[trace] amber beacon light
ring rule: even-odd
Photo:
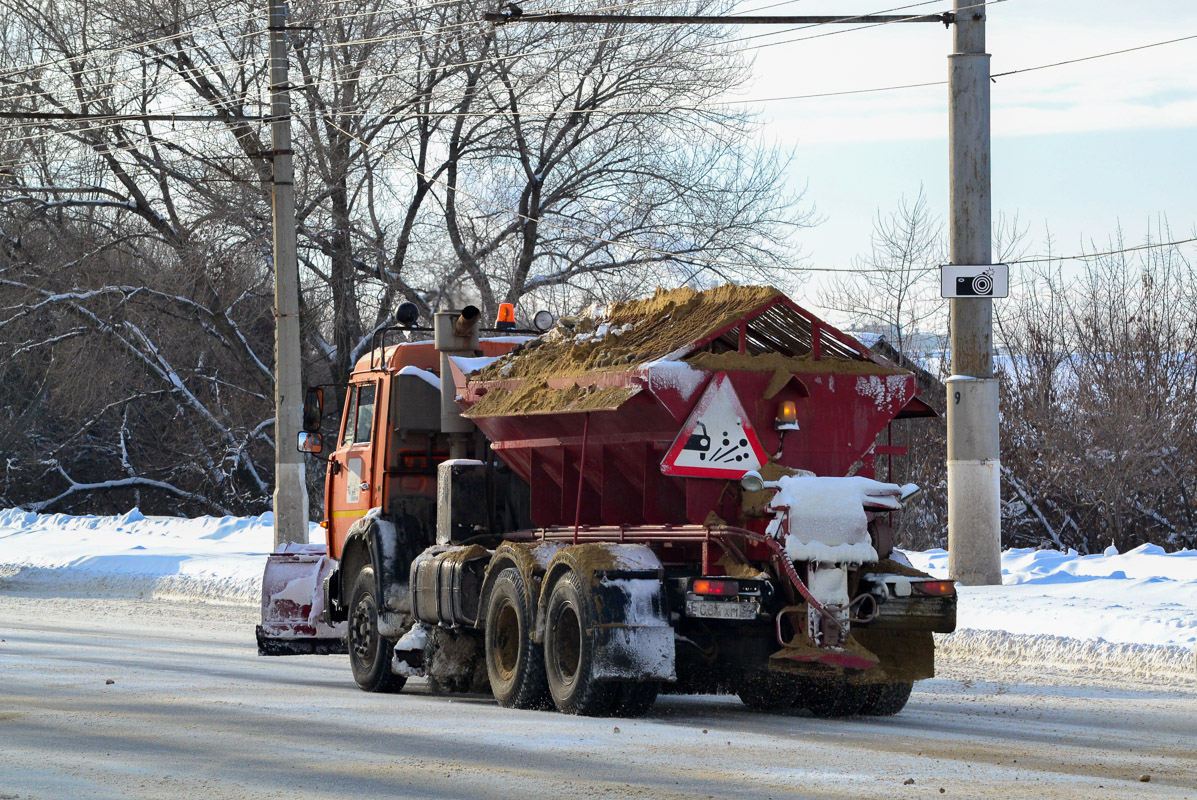
[[[774,428],[780,431],[793,430],[798,430],[796,402],[787,399],[779,404]]]
[[[495,325],[496,329],[501,330],[513,330],[515,326],[514,305],[510,303],[502,303],[499,307]]]

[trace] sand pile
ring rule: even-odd
[[[494,387],[464,415],[471,418],[600,410],[618,407],[639,389],[585,387],[549,388],[548,378],[579,378],[593,373],[619,371],[665,359],[682,359],[693,367],[707,371],[766,371],[774,374],[764,396],[773,397],[795,373],[821,373],[871,375],[903,374],[903,370],[890,368],[861,358],[837,358],[826,352],[818,362],[808,354],[795,357],[773,352],[751,355],[735,353],[689,352],[692,344],[736,323],[739,319],[783,295],[773,287],[726,285],[700,292],[689,288],[658,290],[651,298],[592,308],[576,318],[562,318],[548,334],[527,342],[470,377],[472,381],[518,380],[518,386]]]
[[[780,295],[780,291],[771,287],[746,287],[726,285],[702,292],[687,288],[657,291],[651,298],[614,304],[591,311],[576,318],[563,318],[554,329],[543,337],[533,340],[481,371],[475,378],[484,381],[510,378],[576,376],[595,371],[616,370],[665,358],[689,343],[703,338]]]
[[[515,391],[499,388],[491,390],[462,415],[468,418],[479,418],[516,415],[528,415],[605,410],[617,408],[641,390],[636,387],[585,387],[573,386],[563,389],[550,388],[544,381],[528,380]]]

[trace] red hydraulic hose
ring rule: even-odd
[[[777,540],[770,536],[758,534],[744,529],[736,529],[736,535],[740,535],[765,544],[773,551],[773,559],[795,588],[807,603],[825,618],[832,622],[846,638],[847,633],[839,619],[825,608],[823,604],[816,600],[797,573],[781,545]]]

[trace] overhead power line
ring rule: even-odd
[[[250,55],[218,61],[205,60],[193,67],[160,75],[147,82],[138,70],[126,68],[136,64],[144,64],[159,59],[179,60],[180,52],[199,51],[216,43],[207,41],[178,46],[178,51],[151,53],[119,65],[124,77],[85,85],[88,92],[106,88],[125,88],[139,96],[151,91],[178,85],[188,75],[208,74],[224,67],[243,69],[261,58]],[[492,35],[493,26],[487,26],[479,17],[463,21],[390,34],[327,42],[315,46],[322,49],[336,49],[375,44],[395,44],[449,31],[472,27],[486,28],[460,37],[462,42],[480,39]],[[37,87],[37,78],[5,81],[5,75],[0,74],[0,84],[37,90],[26,94],[8,95],[0,98],[8,102],[41,98],[47,95],[46,91]],[[107,63],[55,73],[60,76],[75,79],[87,74],[115,68],[116,64]],[[635,0],[631,2],[596,6],[596,10],[626,9],[655,4],[660,0]],[[242,32],[234,36],[222,36],[218,44],[225,45],[244,39],[261,37],[262,31],[256,29]],[[159,44],[159,39],[131,45],[119,50],[89,52],[78,56],[117,53]],[[440,0],[407,9],[401,9],[402,13],[428,9],[442,5],[462,3],[462,0]],[[295,30],[310,30],[316,23],[334,21],[340,17],[323,17],[294,25]],[[595,43],[648,35],[646,31],[624,33],[590,42]],[[343,83],[345,78],[321,78],[306,87]],[[372,77],[395,77],[413,73],[409,70],[378,75]],[[117,106],[115,92],[108,96],[93,98],[89,101],[111,100]],[[462,62],[437,65],[444,68],[468,65]],[[520,52],[522,58],[550,51]],[[344,17],[360,16],[382,12],[370,11]],[[20,70],[27,70],[43,64],[23,66]],[[190,32],[178,34],[178,38],[185,38]],[[58,64],[64,59],[45,63]]]
[[[484,20],[501,25],[518,22],[554,22],[559,23],[679,25],[707,24],[764,25],[879,24],[937,22],[950,26],[955,16],[949,12],[935,15],[904,16],[900,15],[859,15],[855,16],[835,15],[774,16],[770,15],[746,16],[724,15],[654,15],[554,13],[536,14],[511,14],[507,12],[488,12],[483,15]]]
[[[700,103],[683,106],[646,106],[544,109],[527,109],[516,112],[505,110],[470,112],[431,112],[412,114],[406,116],[449,117],[463,116],[474,117],[499,117],[517,114],[524,117],[563,115],[581,113],[598,116],[603,115],[635,113],[658,113],[664,111],[698,111],[729,106],[823,98],[912,89],[946,85],[946,80],[816,93]],[[0,114],[0,118],[17,119],[65,119],[102,122],[111,125],[118,121],[222,121],[270,122],[269,116],[245,117],[230,114],[227,118],[211,115],[190,115],[182,113],[137,115],[85,114],[58,117],[50,114],[39,116],[34,112],[8,112]],[[995,74],[994,78],[1041,70],[1112,56],[1134,52],[1195,39],[1197,34],[1058,62],[1023,68]],[[377,112],[355,112],[335,108],[332,112],[342,117],[365,117],[376,116]],[[55,134],[45,133],[22,138],[44,138]],[[200,105],[189,108],[203,109]],[[117,147],[113,150],[129,149]]]
[[[94,113],[12,111],[0,111],[0,119],[36,121],[79,121],[134,122],[154,121],[167,122],[198,122],[203,121],[226,122],[269,122],[273,119],[268,116],[243,116],[231,114],[219,115],[200,115],[181,113],[114,114]]]
[[[1048,263],[1059,261],[1084,260],[1100,257],[1125,254],[1134,252],[1172,247],[1177,247],[1181,245],[1197,242],[1197,237],[1183,239],[1168,242],[1150,243],[1102,252],[1085,253],[1068,256],[1036,256],[1028,258],[1005,260],[1001,262],[1008,265]]]
[[[913,3],[853,17],[836,17],[835,20],[860,22],[865,19],[890,19],[890,22],[876,23],[849,30],[844,30],[776,42],[771,44],[801,41],[889,24],[921,19],[927,15],[901,16],[886,16],[887,12],[904,10],[937,3],[943,0],[921,0]],[[395,43],[452,29],[482,24],[480,18],[463,22],[395,34],[323,44],[322,48],[335,48],[367,43]],[[134,71],[129,77],[88,85],[89,90],[112,87],[125,86],[140,95],[148,91],[174,85],[184,78],[181,74],[172,73],[163,75],[147,84]],[[577,48],[581,44],[576,42],[565,48],[551,48],[439,65],[441,69],[471,65],[497,60],[523,59]],[[706,43],[698,46],[694,50],[705,50],[724,47],[728,44],[779,35],[796,30],[816,28],[829,23],[816,23],[780,31]],[[626,31],[589,41],[584,44],[598,44],[648,35],[652,30]],[[206,62],[196,67],[206,72],[224,66],[245,67],[250,63],[251,56],[218,62]],[[633,8],[643,5],[652,5],[660,0],[634,0],[625,3],[600,5],[593,10],[604,11]],[[303,86],[306,88],[343,83],[345,78],[323,78]],[[175,37],[163,37],[163,39],[129,45],[124,48],[96,52],[104,53],[119,52],[123,49],[136,49],[148,44],[154,44]],[[246,31],[231,37],[222,37],[222,43],[260,35],[260,31]],[[376,74],[372,78],[400,77],[419,72],[410,69],[395,72]],[[752,45],[747,47],[718,52],[717,55],[731,55],[772,45]],[[40,90],[31,94],[8,96],[5,100],[38,99],[46,94]],[[462,0],[439,0],[414,7],[418,10],[458,2]],[[66,73],[73,76],[108,68],[112,65],[100,65]],[[206,103],[185,109],[175,109],[174,113],[189,113],[207,108]],[[152,59],[177,55],[173,54],[144,55],[135,60],[143,63]],[[466,36],[465,40],[489,37],[489,32],[480,31]],[[185,51],[205,47],[206,43],[196,43],[180,48]],[[110,98],[114,105],[120,105],[113,96],[109,98],[92,98],[91,103]],[[377,13],[372,11],[345,17]],[[31,80],[13,82],[18,86]],[[989,0],[991,4],[1007,0]],[[186,32],[175,35],[179,37],[187,36]],[[403,13],[410,13],[411,9],[402,9]]]
[[[104,122],[109,127],[120,121],[166,121],[177,122],[184,121],[184,116],[192,116],[191,121],[220,121],[220,117],[205,115],[200,115],[193,113],[211,108],[209,103],[201,101],[182,108],[168,109],[155,114],[125,115],[109,113],[77,114],[71,117],[60,117],[78,121],[89,121]],[[523,59],[545,54],[574,50],[580,45],[576,42],[567,47],[557,47],[538,50],[530,52],[525,51],[501,56],[491,56],[481,59],[437,65],[439,69],[449,69],[454,67],[469,66],[498,60]],[[649,34],[650,30],[628,31],[585,42],[585,44],[601,44],[606,42],[645,36]],[[458,27],[458,24],[429,29],[415,33],[410,32],[378,38],[371,41],[398,41],[439,31],[446,28]],[[149,87],[141,85],[135,87],[140,94],[149,88],[162,88],[181,79],[178,75],[171,74],[160,78],[155,84]],[[653,4],[655,0],[635,0],[617,4],[600,5],[597,10],[605,10],[621,8],[630,8],[640,5]],[[319,80],[304,84],[299,88],[310,89],[318,86],[342,83],[344,79],[337,78]],[[397,72],[377,74],[370,76],[372,80],[390,77],[399,77],[411,74],[418,74],[419,70],[403,70]],[[20,112],[13,112],[12,119],[58,119],[59,117],[39,117],[34,111],[24,117]],[[241,59],[216,64],[208,63],[204,65],[206,69],[226,65],[244,65],[247,60]],[[886,11],[899,10],[939,2],[941,0],[923,0],[909,5],[890,9]],[[123,84],[123,80],[94,85],[88,88],[100,88]],[[24,140],[53,136],[54,132],[20,137]],[[720,46],[728,42],[712,42],[695,49],[703,49]],[[456,112],[433,112],[422,116],[452,116]],[[241,114],[229,114],[230,121],[241,119],[254,120]],[[495,116],[510,112],[498,112],[491,114],[480,112],[469,116]],[[423,8],[459,0],[442,0],[419,7]],[[489,32],[470,34],[469,39],[493,35]],[[5,98],[11,100],[41,96],[41,94]],[[730,41],[747,41],[760,36],[750,36]],[[342,115],[349,113],[338,109],[332,109],[333,113]],[[734,52],[740,52],[755,48],[749,47]],[[815,24],[806,26],[808,28],[820,27]],[[479,24],[479,20],[464,24]],[[237,38],[241,38],[250,34],[240,34]],[[269,121],[269,118],[263,117],[261,121]],[[333,46],[340,43],[332,43],[326,46]],[[905,17],[896,18],[905,21]],[[359,116],[370,116],[364,113]],[[98,102],[95,98],[90,102]],[[529,111],[530,115],[537,111]],[[877,14],[863,16],[878,16]],[[766,36],[776,34],[762,34]]]
[[[430,117],[498,117],[518,115],[526,117],[561,115],[576,113],[599,115],[635,113],[658,113],[664,111],[694,111],[731,106],[825,98],[921,88],[946,85],[945,80],[907,84],[891,85],[858,89],[737,100],[711,101],[680,106],[648,105],[617,107],[540,109],[478,111],[474,112],[428,112],[412,115]],[[224,116],[189,114],[184,112],[207,107],[201,104],[190,106],[178,113],[138,114],[77,114],[66,112],[0,112],[1,119],[99,121],[112,123],[126,121],[193,122],[197,121],[270,122],[269,116],[245,116],[230,114]],[[992,79],[1073,64],[1197,39],[1197,34],[1063,61],[1022,68],[994,74]],[[342,116],[375,116],[378,112],[355,112],[345,109],[334,109],[330,112]]]
[[[1124,49],[1031,67],[993,74],[991,79],[1027,72],[1084,62],[1153,48],[1190,40],[1197,39],[1197,34],[1182,37]]]

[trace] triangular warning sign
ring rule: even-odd
[[[662,474],[678,476],[739,479],[746,471],[758,469],[766,462],[767,456],[726,374],[720,372],[710,383],[674,441],[661,464]]]

